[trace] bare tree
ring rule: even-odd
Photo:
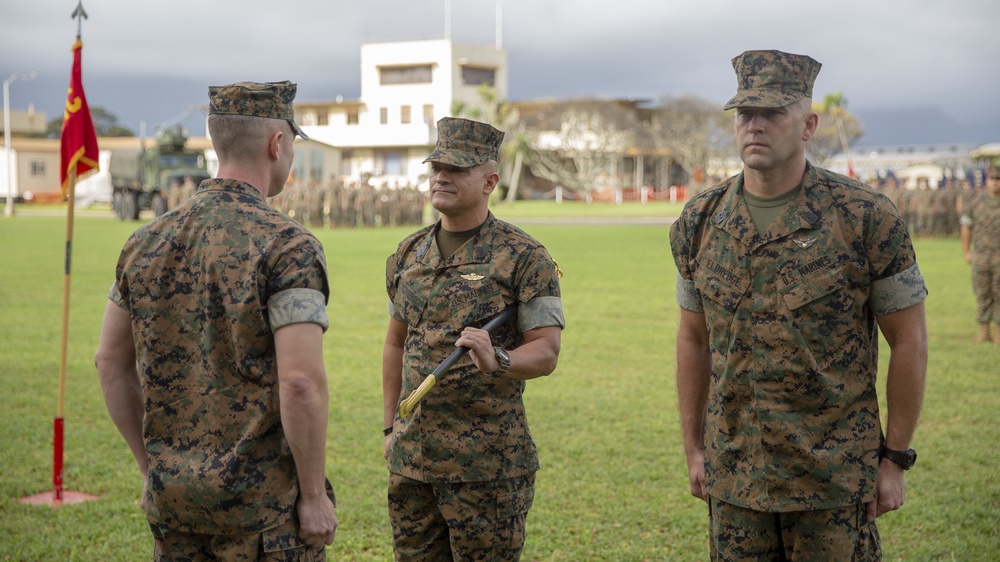
[[[532,173],[584,194],[588,202],[592,201],[593,191],[599,188],[618,187],[617,166],[626,150],[634,145],[637,131],[641,126],[633,109],[615,101],[584,99],[555,101],[526,118],[526,131],[530,134],[532,151],[527,153]]]
[[[651,129],[658,144],[670,151],[686,170],[697,188],[707,180],[704,175],[711,158],[724,158],[734,153],[735,149],[730,118],[715,102],[692,95],[664,97],[654,115]]]
[[[825,96],[822,102],[813,102],[813,110],[819,114],[819,122],[817,130],[807,145],[807,150],[818,166],[825,166],[831,157],[838,153],[848,154],[850,145],[863,135],[863,129],[857,117],[847,111],[847,100],[840,91]]]

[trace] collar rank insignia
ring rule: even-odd
[[[798,247],[802,249],[806,249],[810,247],[816,240],[816,238],[796,238],[792,240]]]
[[[485,278],[484,276],[473,273],[471,274],[467,274],[461,275],[462,278],[468,281],[477,281],[481,280]]]

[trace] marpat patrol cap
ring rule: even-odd
[[[804,97],[812,97],[813,85],[822,65],[810,57],[803,55],[791,54],[775,50],[747,51],[732,59],[732,64],[737,74],[738,86],[737,94],[725,105],[724,110],[742,107],[778,108],[787,106],[798,101]]]
[[[296,94],[297,85],[288,81],[266,83],[242,82],[221,86],[209,86],[210,114],[231,115],[240,115],[287,120],[297,135],[306,140],[309,138],[294,121],[293,101]]]
[[[437,121],[437,138],[436,149],[423,162],[437,162],[461,168],[472,168],[491,160],[497,161],[499,149],[504,137],[504,133],[485,123],[460,118],[446,117]]]

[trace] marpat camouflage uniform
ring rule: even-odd
[[[984,324],[992,322],[1000,324],[1000,198],[992,196],[984,189],[981,193],[970,199],[961,219],[963,225],[970,227],[972,231],[972,266],[973,286],[977,304],[977,323]]]
[[[874,500],[881,431],[876,386],[878,334],[875,318],[920,303],[927,295],[907,230],[889,199],[861,183],[808,164],[799,194],[788,203],[765,233],[757,233],[742,197],[742,173],[689,201],[671,230],[670,243],[678,271],[677,300],[681,308],[706,314],[712,365],[705,433],[705,469],[707,494],[722,501],[758,511],[780,512],[813,510],[861,504]]]
[[[480,371],[467,354],[444,375],[405,420],[396,416],[388,464],[390,475],[390,515],[394,529],[396,554],[401,559],[450,559],[452,554],[427,552],[420,549],[446,549],[448,541],[430,540],[422,534],[436,518],[443,517],[452,533],[451,549],[464,560],[516,560],[523,544],[525,517],[532,504],[534,474],[539,468],[537,451],[529,430],[522,398],[526,382],[507,378],[496,379]],[[523,333],[537,328],[564,325],[557,269],[545,248],[527,234],[490,214],[477,235],[444,260],[435,239],[440,222],[409,235],[387,261],[386,279],[392,317],[407,324],[403,361],[401,398],[405,398],[455,349],[454,344],[465,326],[479,326],[513,303],[520,303],[516,323],[510,322],[490,334],[495,345],[512,350],[523,344]],[[437,499],[430,502],[423,492],[428,488],[414,483],[432,483]],[[486,528],[476,521],[491,522]]]
[[[195,196],[137,231],[127,241],[117,264],[116,281],[108,296],[130,312],[146,412],[142,429],[149,462],[149,475],[143,504],[155,535],[172,532],[226,535],[261,533],[294,520],[298,486],[295,464],[280,422],[277,369],[273,332],[288,323],[311,322],[328,327],[325,305],[329,292],[323,248],[313,235],[267,205],[257,189],[237,180],[205,180]],[[275,544],[304,547],[293,529],[290,537],[271,537]]]
[[[434,238],[440,223],[422,229],[406,238],[387,262],[387,288],[394,318],[408,324],[403,361],[402,399],[406,397],[451,353],[463,327],[480,325],[513,303],[520,302],[517,326],[510,322],[490,335],[495,345],[512,350],[523,344],[522,333],[539,327],[564,325],[556,266],[543,246],[519,229],[490,215],[479,234],[446,260],[441,257]],[[539,468],[536,450],[528,428],[522,397],[526,382],[505,378],[498,381],[479,371],[468,354],[451,368],[405,420],[397,419],[389,460],[389,471],[425,482],[470,482],[502,479],[531,474]]]

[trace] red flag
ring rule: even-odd
[[[81,64],[82,42],[78,37],[76,42],[72,47],[74,58],[61,135],[61,171],[62,195],[65,199],[69,187],[68,182],[72,170],[76,170],[79,179],[99,170],[98,158],[99,154],[96,134],[83,88]]]

